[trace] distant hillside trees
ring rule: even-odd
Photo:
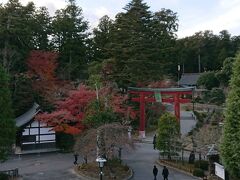
[[[199,71],[199,61],[200,63],[200,72],[209,71],[213,71],[220,70],[223,65],[224,60],[229,57],[234,57],[240,46],[240,36],[231,36],[227,30],[224,30],[219,33],[219,35],[213,34],[213,32],[209,30],[205,31],[196,32],[194,35],[183,38],[177,40],[175,48],[176,52],[176,62],[185,67],[180,71],[191,73]]]

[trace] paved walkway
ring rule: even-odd
[[[72,172],[73,162],[73,158],[72,154],[50,153],[49,154],[33,155],[27,155],[20,157],[22,158],[15,157],[0,165],[0,170],[19,168],[19,173],[23,176],[23,180],[59,180],[85,180],[78,177]],[[152,171],[153,165],[157,165],[159,172],[158,179],[160,180],[162,168],[154,162],[158,159],[158,151],[153,149],[152,143],[149,143],[152,141],[152,137],[147,137],[143,143],[136,143],[136,151],[124,152],[123,155],[123,160],[130,166],[134,169],[134,176],[133,180],[149,180],[153,179]],[[194,180],[196,179],[173,170],[169,169],[170,173],[169,180]]]
[[[159,169],[158,178],[156,179],[161,180],[162,178],[161,173],[163,168],[156,163],[156,161],[158,158],[158,150],[153,150],[153,146],[151,142],[152,142],[152,137],[147,137],[143,143],[140,143],[136,144],[136,151],[129,152],[125,152],[123,155],[123,159],[134,171],[134,180],[149,180],[153,179],[153,175],[152,170],[154,165],[157,165],[158,171]],[[171,169],[169,169],[170,174],[169,176],[169,180],[196,180],[197,178],[192,177]]]
[[[22,180],[56,180],[54,179],[63,180],[75,180],[79,179],[73,172],[72,174],[73,160],[73,154],[49,153],[38,155],[39,154],[26,155],[22,155],[19,159],[18,157],[14,157],[10,158],[7,162],[0,164],[0,170],[14,169],[17,168],[19,169],[19,174],[23,176]]]
[[[195,116],[192,111],[185,111],[181,110],[180,115],[181,115],[180,120],[180,129],[181,135],[187,135],[189,131],[190,132],[196,125],[197,121]],[[166,110],[171,113],[174,113],[174,108],[172,104],[165,104]]]
[[[181,111],[180,126],[181,134],[183,135],[187,135],[187,133],[191,131],[196,125],[197,121],[195,116],[192,111]]]
[[[45,154],[36,155],[25,155],[20,157],[22,158],[13,157],[4,163],[0,164],[0,170],[3,170],[19,168],[19,173],[23,176],[23,180],[77,180],[78,179],[85,180],[78,177],[74,174],[72,170],[73,166],[73,154],[50,153]],[[149,180],[153,179],[152,170],[154,164],[158,166],[159,171],[158,179],[160,180],[162,168],[155,163],[158,158],[158,150],[153,150],[152,139],[153,134],[146,138],[143,143],[136,143],[136,151],[127,152],[123,152],[122,156],[124,161],[130,166],[131,166],[135,173],[133,180]],[[174,170],[170,170],[169,180],[194,180],[195,178],[187,176]]]

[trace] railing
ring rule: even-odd
[[[5,174],[9,175],[8,176],[13,178],[14,177],[18,177],[19,176],[18,172],[18,168],[15,169],[3,171],[0,171],[0,173]]]
[[[182,161],[186,161],[186,163],[189,159],[190,154],[192,151],[184,149],[183,150],[183,151],[178,152],[178,155],[172,155],[170,158],[171,160]],[[195,162],[197,160],[207,160],[207,157],[198,152],[195,152],[194,155],[195,155],[194,158]],[[167,154],[163,155],[160,153],[159,154],[159,160],[169,160],[169,157],[168,158]]]

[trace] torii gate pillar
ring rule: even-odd
[[[140,121],[139,136],[143,138],[147,137],[145,135],[145,95],[142,93],[140,93]]]
[[[131,100],[135,102],[139,102],[140,104],[140,118],[139,137],[141,138],[145,138],[145,103],[150,102],[156,102],[155,96],[154,98],[153,95],[157,92],[163,94],[170,95],[173,97],[163,98],[162,101],[164,103],[174,103],[174,109],[176,118],[179,123],[180,123],[180,104],[183,103],[190,103],[191,101],[191,99],[184,99],[180,98],[182,94],[183,95],[188,94],[192,94],[194,89],[193,87],[185,88],[139,88],[129,87],[128,89],[130,94],[139,95],[139,97],[132,97]]]

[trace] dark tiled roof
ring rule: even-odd
[[[179,79],[179,84],[182,85],[188,85],[195,86],[197,84],[197,80],[198,80],[201,74],[202,73],[186,73],[182,75],[180,81]]]
[[[36,103],[34,103],[31,109],[30,109],[25,113],[15,119],[16,125],[18,127],[20,127],[31,121],[34,117],[40,110],[40,106]]]

